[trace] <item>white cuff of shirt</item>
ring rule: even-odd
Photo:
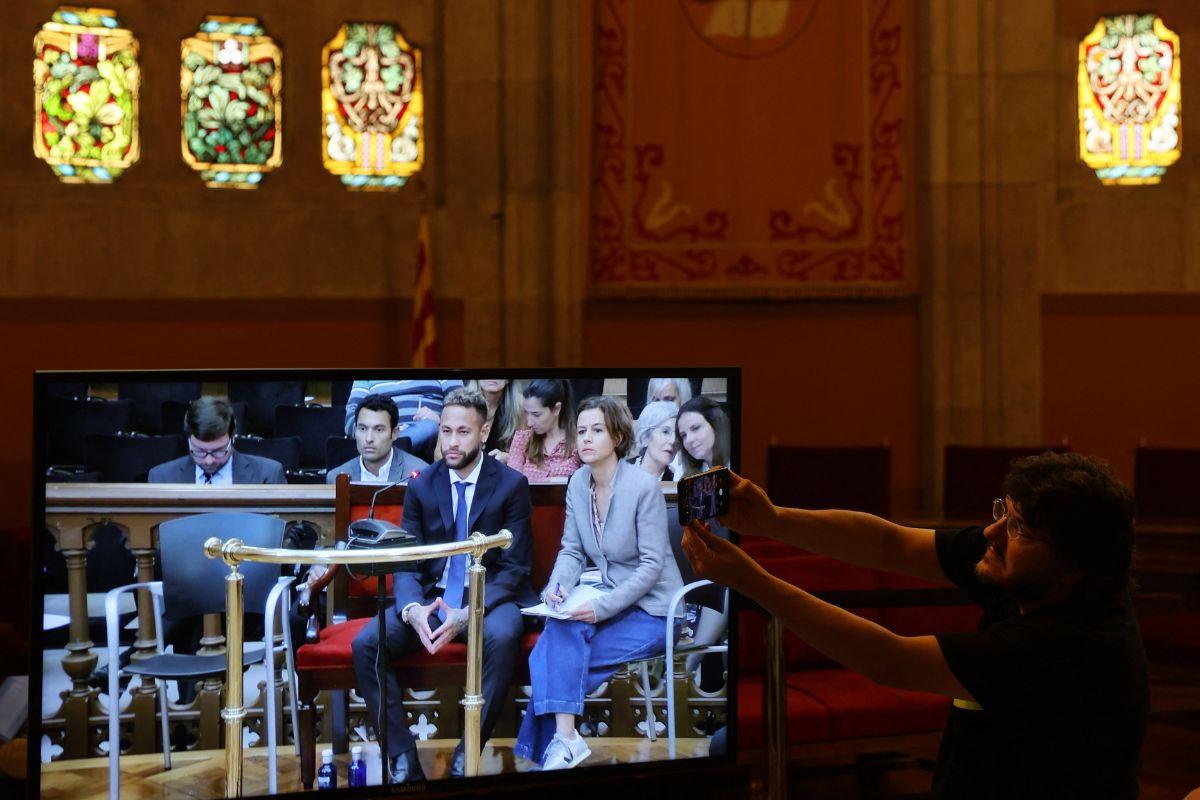
[[[421,605],[417,602],[411,602],[402,608],[401,615],[401,619],[405,624],[409,623],[408,615],[411,608]]]

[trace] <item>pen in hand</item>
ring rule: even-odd
[[[556,610],[563,600],[561,590],[561,583],[556,582],[554,593],[554,597],[559,598],[552,601],[551,609]]]

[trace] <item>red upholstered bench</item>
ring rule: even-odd
[[[423,651],[417,651],[392,661],[393,669],[404,672],[406,678],[424,685],[461,682],[464,673],[467,651],[466,643],[454,642],[445,646],[436,654],[431,655]],[[344,670],[352,642],[366,624],[376,624],[376,617],[361,617],[322,629],[320,642],[304,646],[303,669],[311,673],[319,673],[323,670],[337,671]],[[527,656],[539,636],[531,632],[524,635],[522,642],[522,653]],[[320,682],[321,678],[314,675],[314,680]],[[297,658],[298,669],[302,667]],[[516,671],[521,673],[521,664]]]
[[[343,572],[336,577],[331,612],[347,613],[348,621],[327,627],[321,631],[319,642],[300,647],[295,655],[301,730],[297,732],[301,761],[301,780],[305,788],[311,788],[315,777],[316,718],[315,703],[317,694],[324,690],[347,690],[356,686],[351,650],[351,642],[366,624],[375,624],[375,579],[352,580]],[[531,582],[537,592],[547,581],[559,548],[565,512],[565,485],[532,485],[531,498],[533,502],[531,564]],[[433,656],[421,649],[394,660],[391,665],[403,685],[421,687],[462,685],[465,679],[467,646],[463,643],[452,643]],[[334,527],[339,540],[345,539],[350,521],[368,516],[372,496],[378,487],[349,483],[348,475],[340,475],[336,486]],[[375,517],[400,524],[405,487],[393,487],[380,494],[375,505]],[[518,661],[513,681],[519,685],[528,681],[526,657]],[[537,633],[526,634],[522,642],[523,655],[527,657],[537,638]]]
[[[788,745],[924,733],[943,729],[951,702],[943,696],[885,687],[829,661],[789,631],[784,634],[784,659],[788,671],[786,683]],[[864,569],[810,554],[768,558],[763,564],[775,575],[834,602],[903,635],[972,630],[978,624],[978,609],[969,605],[906,605],[930,597],[937,603],[956,602],[954,592],[918,579]],[[758,611],[744,611],[739,618],[739,633],[738,745],[750,748],[763,746],[763,671],[765,660],[765,620]]]

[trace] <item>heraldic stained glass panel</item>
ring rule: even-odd
[[[139,159],[138,104],[139,81],[138,42],[111,9],[61,6],[34,36],[34,123],[33,148],[36,156],[48,164],[62,182],[109,184]]]
[[[180,83],[182,99],[182,155],[185,162],[199,172],[206,185],[213,188],[256,188],[264,176],[282,163],[282,84],[281,51],[256,18],[244,17],[207,16],[194,35],[182,41]]]
[[[1181,71],[1179,38],[1154,14],[1125,14],[1102,18],[1079,46],[1078,92],[1080,157],[1105,184],[1154,184],[1160,181],[1168,166],[1180,158]]]
[[[424,157],[423,95],[420,51],[408,44],[395,25],[383,23],[347,23],[322,51],[322,142],[325,167],[351,189],[380,190],[397,189],[421,169]]]

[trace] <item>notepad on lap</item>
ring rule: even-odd
[[[533,616],[552,617],[558,619],[568,619],[570,612],[589,602],[608,593],[595,585],[581,584],[574,588],[557,608],[552,608],[544,602],[537,605],[521,609],[522,614]]]

